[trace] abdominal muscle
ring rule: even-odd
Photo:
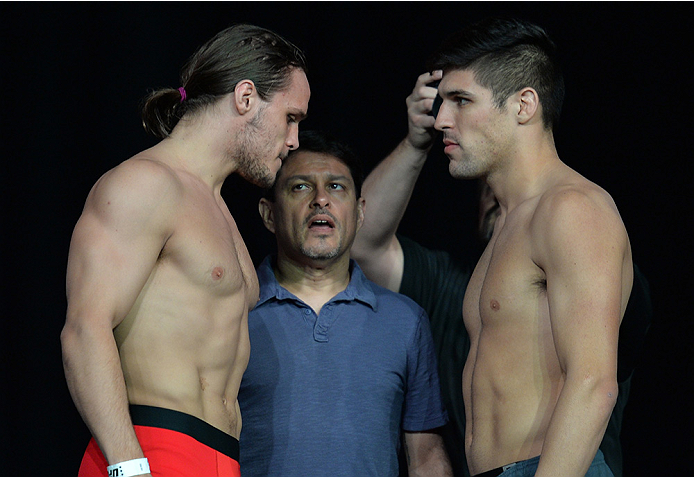
[[[242,285],[234,292],[220,296],[195,286],[178,287],[166,286],[151,277],[129,316],[114,330],[119,349],[129,402],[135,404],[155,406],[179,411],[196,417],[238,439],[241,429],[241,419],[237,398],[241,378],[247,366],[250,349],[247,327],[249,300],[247,287]]]
[[[528,459],[540,455],[550,419],[563,384],[563,380],[550,335],[541,337],[540,341],[514,326],[489,329],[480,334],[479,345],[472,349],[464,372],[464,388],[470,391],[469,397],[470,407],[468,417],[473,424],[466,433],[466,451],[472,475],[511,463]]]

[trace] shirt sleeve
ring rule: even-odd
[[[402,423],[403,430],[411,432],[425,431],[442,426],[448,422],[448,416],[442,401],[435,352],[428,318],[423,311],[420,315],[409,346],[407,356],[407,377],[405,398]]]

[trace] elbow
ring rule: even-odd
[[[74,340],[75,330],[73,325],[68,321],[64,326],[60,334],[60,339],[61,347],[63,354],[69,349],[71,345]]]
[[[374,272],[378,272],[378,262],[377,258],[382,252],[378,250],[376,246],[366,238],[356,239],[355,240],[350,250],[350,258],[354,259],[359,265],[369,280],[373,280]]]
[[[72,355],[74,354],[78,339],[79,334],[78,327],[69,320],[68,320],[64,326],[60,334],[60,339],[62,354],[63,365],[65,370],[68,370]]]
[[[607,396],[616,400],[619,390],[618,379],[617,381],[616,371],[608,376],[606,376],[599,380],[598,384],[598,388]]]
[[[94,340],[94,336],[81,320],[68,316],[65,324],[60,334],[60,340],[62,355],[64,369],[67,373],[75,361],[90,355],[88,348],[89,342]]]
[[[369,246],[365,243],[366,239],[361,237],[358,233],[350,249],[350,257],[360,263],[361,267],[361,262],[365,262],[369,256]]]
[[[608,419],[616,403],[619,391],[616,375],[587,375],[583,381],[583,387],[586,393],[589,397],[589,401],[593,409],[600,410],[600,413],[605,415]]]
[[[595,395],[598,401],[598,405],[605,411],[606,415],[610,415],[616,403],[619,392],[618,383],[616,377],[612,377],[601,380],[595,391]]]

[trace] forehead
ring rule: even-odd
[[[310,87],[305,72],[298,68],[294,68],[290,75],[290,82],[287,88],[276,92],[269,101],[272,106],[285,109],[289,112],[304,117],[307,113],[310,96]]]
[[[300,176],[307,177],[332,176],[346,176],[351,182],[352,178],[349,167],[339,159],[329,154],[310,151],[300,151],[291,154],[284,161],[279,174],[278,181],[287,180],[293,177]]]
[[[445,72],[438,88],[440,95],[444,97],[464,93],[472,94],[480,96],[491,95],[491,90],[482,86],[476,81],[474,72],[469,69],[458,69]]]

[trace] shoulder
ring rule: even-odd
[[[549,188],[539,199],[529,224],[532,242],[537,245],[536,250],[546,257],[562,255],[568,259],[589,249],[595,251],[609,249],[616,251],[623,251],[628,248],[628,239],[626,231],[617,208],[611,196],[602,188],[576,174],[577,178]]]
[[[95,184],[87,197],[83,211],[75,230],[75,235],[89,240],[99,238],[110,237],[109,241],[119,241],[125,243],[138,237],[153,236],[164,240],[173,233],[183,197],[183,187],[175,171],[161,162],[137,156],[127,160],[104,174]]]
[[[537,213],[554,219],[563,218],[569,219],[579,213],[579,218],[593,214],[613,214],[617,212],[615,204],[609,193],[599,186],[577,174],[547,189],[540,197],[537,209]]]
[[[373,297],[370,308],[371,317],[369,321],[374,330],[380,330],[381,335],[387,337],[388,342],[392,344],[397,343],[395,347],[409,352],[419,348],[425,344],[427,349],[432,347],[433,343],[428,315],[424,309],[409,297],[382,287],[366,279],[362,286],[369,289]]]
[[[86,209],[107,216],[122,213],[137,217],[137,211],[147,214],[174,211],[182,195],[183,187],[179,177],[172,168],[158,161],[147,158],[136,156],[123,162],[103,175],[96,183],[92,189],[87,200]]]
[[[621,218],[612,197],[603,189],[595,184],[583,178],[575,180],[554,186],[547,190],[539,199],[531,221],[531,231],[545,235],[555,233],[587,233],[599,227],[603,232],[611,231],[618,232],[623,230]]]
[[[174,194],[182,189],[182,183],[173,168],[159,161],[142,156],[136,156],[123,162],[103,175],[94,186],[93,192],[105,194],[113,193],[127,197],[134,193],[138,196],[154,197]]]
[[[374,294],[376,303],[376,311],[385,315],[393,316],[400,320],[410,319],[414,323],[419,322],[422,318],[426,317],[426,313],[422,307],[409,297],[382,287],[371,281],[367,280],[367,285]]]

